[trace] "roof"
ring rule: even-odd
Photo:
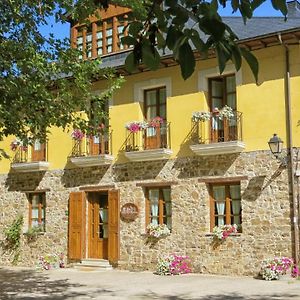
[[[299,41],[300,39],[300,3],[296,0],[287,2],[288,10],[287,21],[284,20],[284,17],[252,17],[245,25],[242,17],[222,17],[223,21],[235,32],[239,39],[239,43],[245,44],[250,50],[268,46],[269,45],[279,44],[278,35],[280,34],[284,39],[289,40],[295,39]],[[127,57],[129,51],[128,50],[124,52],[114,53],[102,57],[102,67],[111,67],[118,68],[124,66],[126,57]],[[166,53],[162,54],[162,63],[174,65],[176,63],[170,58],[171,52],[166,50]],[[193,20],[189,20],[188,26],[192,26],[194,24]],[[142,65],[140,69],[144,69]],[[201,37],[205,39],[204,35]],[[127,71],[123,70],[125,74]]]

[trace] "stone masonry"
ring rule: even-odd
[[[257,151],[238,154],[199,157],[190,157],[150,162],[115,164],[109,167],[94,167],[31,173],[11,173],[0,176],[0,240],[4,239],[3,230],[21,213],[24,217],[24,233],[27,229],[28,217],[28,201],[24,192],[39,189],[46,189],[46,232],[38,236],[36,241],[30,242],[22,235],[21,254],[19,264],[31,266],[37,262],[39,256],[51,253],[67,253],[68,231],[68,219],[67,214],[69,193],[85,185],[114,185],[120,192],[120,206],[129,202],[136,203],[140,212],[136,220],[128,223],[120,220],[120,255],[119,268],[134,270],[154,270],[159,256],[175,253],[191,256],[194,272],[237,275],[254,275],[258,273],[261,260],[273,256],[292,256],[292,232],[290,222],[291,208],[288,187],[287,168],[281,168],[275,159],[266,151]],[[201,182],[201,178],[218,178],[243,176],[241,183],[242,207],[242,233],[231,236],[222,244],[214,244],[210,230],[210,214],[208,188],[207,183]],[[145,235],[145,202],[144,189],[136,183],[171,182],[172,216],[172,234],[154,244],[148,244]],[[11,253],[2,250],[0,263],[5,266],[11,262]]]

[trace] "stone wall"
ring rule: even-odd
[[[20,260],[21,265],[34,265],[39,256],[51,253],[67,253],[67,212],[69,193],[84,185],[103,185],[114,184],[120,191],[120,206],[131,201],[139,207],[140,213],[136,220],[129,223],[120,221],[120,268],[129,269],[154,270],[158,256],[174,253],[189,255],[193,262],[193,268],[195,272],[242,275],[257,274],[262,259],[276,255],[292,256],[290,216],[291,212],[287,181],[287,169],[281,169],[275,159],[270,156],[269,152],[259,151],[239,154],[201,157],[192,157],[162,161],[130,163],[118,165],[77,169],[68,169],[43,173],[12,173],[0,176],[0,239],[3,240],[3,230],[19,213],[24,215],[24,232],[28,221],[28,202],[24,191],[32,191],[36,189],[49,189],[46,195],[46,233],[39,236],[35,242],[28,243],[24,235],[22,239],[22,250]],[[215,178],[230,177],[247,176],[241,182],[243,233],[228,238],[224,243],[216,245],[210,232],[210,221],[208,184],[198,179],[210,177]],[[171,186],[172,210],[172,234],[166,238],[160,240],[155,244],[148,244],[145,235],[145,203],[144,188],[136,184],[143,182],[163,182],[175,182]],[[8,253],[2,251],[0,264],[9,264],[11,257]]]

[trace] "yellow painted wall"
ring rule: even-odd
[[[126,136],[125,123],[135,120],[143,120],[143,104],[139,102],[134,102],[134,84],[141,82],[168,77],[171,78],[172,86],[171,96],[167,100],[167,119],[171,127],[171,144],[173,152],[173,157],[179,157],[193,155],[186,142],[186,138],[191,129],[191,116],[193,111],[207,110],[207,93],[198,90],[198,71],[206,69],[215,68],[217,64],[215,58],[204,61],[197,61],[196,70],[192,77],[185,82],[181,77],[179,67],[164,68],[154,72],[145,72],[128,76],[124,85],[113,97],[113,105],[109,110],[112,133],[112,146],[115,163],[122,163],[127,161],[122,150]],[[243,113],[243,139],[246,145],[246,151],[268,149],[267,142],[273,133],[277,133],[286,142],[285,107],[284,80],[285,70],[285,62],[284,49],[281,45],[260,50],[254,52],[260,63],[259,86],[255,84],[252,74],[247,64],[243,64],[242,73],[242,84],[237,87],[237,110]],[[300,126],[297,126],[300,119],[300,46],[290,46],[291,82],[292,116],[294,146],[300,147]],[[66,133],[59,129],[53,128],[49,137],[49,151],[48,156],[51,169],[61,169],[66,166],[67,158],[71,151],[72,142],[70,136],[70,132]],[[0,172],[5,173],[9,172],[10,161],[3,158],[0,162]],[[0,143],[0,147],[8,149],[13,136]],[[94,85],[94,90],[100,90],[104,88],[105,83],[99,82]]]

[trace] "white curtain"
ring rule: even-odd
[[[159,190],[157,189],[152,189],[150,190],[149,191],[150,208],[151,210],[151,223],[157,225],[158,223],[158,217],[159,199]]]
[[[106,209],[100,209],[99,214],[100,219],[99,222],[104,224],[99,226],[102,226],[103,232],[103,238],[108,238],[108,224],[107,226],[108,218],[108,210]]]
[[[147,137],[157,136],[156,135],[156,128],[154,127],[148,127],[146,130]]]
[[[234,216],[234,224],[240,224],[240,215],[239,217],[241,206],[240,185],[233,185],[231,186],[230,187],[230,194],[232,201],[232,211],[234,215],[238,215],[239,216]]]
[[[225,216],[224,218],[225,210],[225,186],[214,186],[213,189],[213,196],[216,202],[217,211],[218,217],[218,226],[226,224],[225,223]]]
[[[218,130],[218,122],[219,120],[217,116],[212,116],[212,129],[214,130]]]
[[[171,229],[172,225],[172,221],[171,214],[172,214],[171,207],[171,192],[170,188],[167,188],[163,189],[163,197],[164,199],[166,212],[165,213],[167,220],[167,224],[166,224],[169,229]]]

